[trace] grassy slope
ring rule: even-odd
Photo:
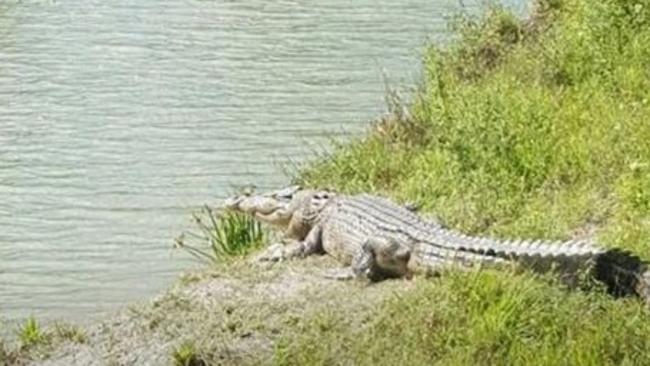
[[[425,61],[426,76],[416,101],[410,109],[410,120],[395,118],[379,123],[363,140],[340,146],[332,156],[300,173],[299,180],[310,186],[331,186],[346,192],[377,191],[400,199],[421,202],[425,211],[436,213],[446,224],[468,232],[508,237],[566,238],[577,235],[595,235],[602,244],[628,248],[650,259],[650,0],[543,0],[532,18],[522,21],[501,10],[490,10],[483,19],[459,21],[457,41],[448,49],[430,48]],[[362,331],[345,327],[347,315],[319,319],[277,347],[278,360],[287,364],[342,363],[351,359],[360,364],[386,363],[408,358],[414,364],[430,364],[432,360],[444,364],[650,364],[650,313],[635,300],[613,300],[600,293],[566,292],[558,285],[531,275],[486,272],[466,274],[450,274],[432,282],[422,280],[413,293],[384,303]]]

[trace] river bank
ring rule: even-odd
[[[457,41],[443,49],[433,46],[427,54],[422,89],[409,108],[393,108],[394,113],[373,126],[366,136],[352,143],[339,146],[330,158],[312,163],[296,174],[296,181],[307,186],[329,186],[343,192],[378,192],[397,200],[419,203],[425,213],[437,215],[445,224],[469,233],[505,237],[565,238],[590,237],[605,246],[618,246],[650,258],[650,83],[650,1],[540,0],[530,19],[522,20],[498,8],[487,12],[483,18],[459,20]],[[44,344],[8,357],[38,359],[43,351],[46,364],[127,363],[168,363],[175,359],[196,364],[400,364],[477,364],[550,365],[650,364],[650,311],[635,298],[613,299],[596,286],[587,290],[568,290],[550,276],[504,271],[448,272],[439,277],[387,281],[374,285],[326,280],[319,274],[337,264],[325,256],[259,268],[243,259],[182,279],[175,289],[148,303],[131,307],[118,316],[83,332],[86,339],[66,340],[49,351]]]
[[[4,362],[12,364],[67,365],[164,365],[185,360],[191,365],[210,364],[272,364],[283,363],[281,340],[290,337],[291,333],[312,327],[311,322],[323,318],[323,331],[328,327],[326,316],[341,316],[351,320],[346,326],[359,327],[376,311],[375,307],[389,298],[398,296],[417,285],[413,282],[391,281],[371,286],[354,281],[348,282],[326,279],[323,273],[337,264],[329,257],[314,257],[301,261],[281,263],[271,266],[256,265],[246,260],[239,260],[202,272],[183,275],[175,286],[165,293],[149,301],[133,305],[106,320],[84,329],[67,326],[68,332],[59,332],[55,326],[42,329],[42,340],[27,346],[7,345]]]

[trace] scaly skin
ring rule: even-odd
[[[280,227],[289,243],[272,245],[259,259],[264,260],[277,260],[326,252],[349,267],[330,275],[337,278],[365,277],[372,280],[394,277],[410,276],[414,273],[437,271],[443,266],[456,265],[498,265],[515,261],[538,271],[557,269],[564,273],[575,274],[578,270],[593,267],[596,278],[603,281],[613,293],[620,295],[635,293],[650,302],[650,272],[639,258],[621,250],[600,248],[584,241],[559,242],[520,240],[505,241],[488,238],[472,237],[444,228],[437,222],[423,218],[410,209],[398,205],[384,198],[365,194],[353,196],[341,195],[329,191],[303,190],[295,186],[264,194],[235,196],[225,201],[225,208],[251,215],[260,221]]]

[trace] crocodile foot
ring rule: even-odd
[[[276,262],[285,259],[285,247],[282,243],[278,243],[272,245],[267,248],[260,254],[254,257],[254,262]]]
[[[276,262],[291,258],[300,257],[304,255],[305,250],[305,246],[303,242],[294,242],[287,244],[277,243],[269,246],[264,252],[257,256],[253,259],[257,262]]]

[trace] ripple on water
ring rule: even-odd
[[[3,3],[0,7],[0,314],[11,319],[28,315],[74,318],[97,313],[154,293],[167,285],[179,269],[190,266],[181,254],[170,255],[171,240],[186,226],[192,209],[223,195],[234,185],[254,182],[265,188],[286,183],[278,167],[289,158],[305,158],[314,144],[323,144],[325,135],[360,132],[365,122],[383,111],[383,68],[394,83],[412,84],[425,39],[443,37],[445,17],[458,3],[450,0],[300,2],[296,1],[167,1],[87,0]]]

